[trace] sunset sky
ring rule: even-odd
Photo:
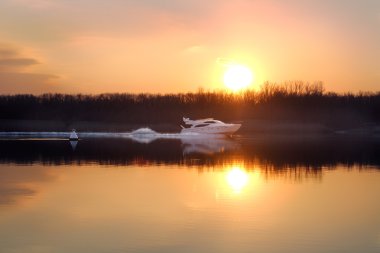
[[[323,81],[327,90],[340,92],[353,91],[378,91],[380,87],[380,0],[324,0],[318,1],[304,0],[158,0],[1,0],[0,5],[0,94],[57,92],[70,93],[137,92],[158,92],[163,93],[196,91],[201,87],[207,90],[224,89],[223,77],[226,67],[219,59],[225,59],[248,67],[253,72],[254,80],[250,88],[256,88],[264,81],[282,82],[290,80]]]

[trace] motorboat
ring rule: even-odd
[[[219,120],[216,120],[212,118],[201,119],[195,120],[191,120],[188,118],[183,118],[184,123],[189,127],[185,127],[181,125],[182,128],[181,133],[185,133],[208,134],[218,134],[231,135],[237,131],[241,126],[241,124],[225,123]]]

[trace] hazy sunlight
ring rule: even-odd
[[[230,89],[235,92],[248,87],[252,82],[253,80],[253,76],[252,72],[248,67],[241,65],[233,65],[229,67],[228,68],[227,70],[224,74],[224,84]]]

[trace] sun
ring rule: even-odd
[[[229,66],[227,70],[224,74],[224,76],[223,80],[225,85],[230,89],[235,92],[239,91],[242,89],[246,88],[252,83],[253,79],[253,75],[251,70],[247,67],[242,65],[238,65],[234,64],[234,65]]]

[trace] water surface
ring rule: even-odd
[[[0,252],[380,252],[380,201],[380,142],[375,138],[305,137],[265,136],[261,137],[239,137],[232,139],[161,139],[140,143],[130,139],[116,138],[85,138],[77,143],[71,143],[63,139],[8,139],[0,141]]]

